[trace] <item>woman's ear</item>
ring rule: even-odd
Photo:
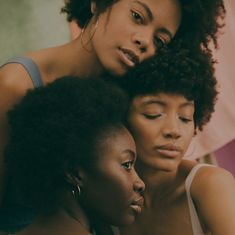
[[[70,184],[76,187],[77,185],[82,187],[83,186],[84,174],[83,170],[82,169],[78,169],[76,170],[72,173],[70,172],[69,174],[68,172],[64,175],[66,175],[66,181]]]
[[[97,10],[97,6],[96,1],[92,0],[94,1],[91,1],[91,11],[93,15],[95,15]]]

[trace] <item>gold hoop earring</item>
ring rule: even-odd
[[[84,42],[83,38],[85,30],[88,24],[88,22],[86,22],[86,23],[82,29],[81,34],[81,44],[84,49],[88,52],[91,52],[91,50],[88,50],[86,46],[90,43],[93,38],[98,27],[99,22],[99,18],[97,17],[96,23],[93,31],[91,34],[91,35],[87,42]]]

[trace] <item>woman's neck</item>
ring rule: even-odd
[[[55,47],[45,49],[34,52],[30,52],[25,55],[33,59],[38,66],[40,70],[42,78],[43,78],[44,84],[50,83],[57,78],[67,76],[71,76],[83,78],[96,77],[102,74],[105,70],[99,61],[99,60],[94,52],[89,52],[85,50],[82,46],[79,38],[75,39],[75,40],[63,45]]]
[[[75,206],[75,208],[64,208],[60,210],[53,214],[47,215],[41,215],[36,218],[32,224],[25,229],[21,231],[18,235],[42,235],[40,234],[49,235],[78,235],[76,234],[83,235],[91,235],[92,233],[92,229],[90,228],[90,224],[88,218],[80,207]]]
[[[140,177],[144,182],[146,186],[144,196],[145,194],[145,204],[147,208],[148,208],[152,207],[155,203],[160,201],[161,199],[162,198],[170,193],[175,191],[175,190],[182,180],[177,169],[174,171],[167,171],[150,167],[141,162],[137,161],[136,168],[138,173]]]
[[[67,45],[68,48],[63,51],[67,51],[68,53],[67,57],[69,61],[68,64],[72,65],[71,66],[71,71],[69,71],[69,74],[83,78],[84,78],[101,75],[105,70],[99,60],[99,59],[94,51],[94,49],[91,49],[91,51],[87,51],[87,50],[81,42],[81,37],[79,37]]]
[[[93,229],[92,228],[91,223],[90,225],[90,220],[85,212],[80,205],[73,200],[70,204],[70,205],[63,209],[62,213],[64,214],[76,223],[80,225],[80,227],[81,227],[88,232],[91,233]]]

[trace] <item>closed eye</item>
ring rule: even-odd
[[[166,44],[164,40],[158,37],[157,36],[154,40],[154,44],[156,49],[162,48],[166,46]]]
[[[180,119],[183,123],[187,123],[192,122],[192,119],[184,117],[179,117]]]
[[[160,114],[143,114],[146,119],[148,119],[153,120],[161,117],[162,115],[163,117],[163,113],[158,113]]]

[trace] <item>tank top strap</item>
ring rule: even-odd
[[[15,57],[11,59],[10,59],[5,63],[1,66],[1,67],[7,64],[16,63],[21,64],[25,69],[29,75],[32,81],[34,87],[36,88],[44,85],[42,81],[40,72],[37,65],[36,64],[32,59],[26,57],[22,57],[18,56],[20,57]]]
[[[213,165],[207,164],[197,164],[197,165],[193,167],[191,171],[187,177],[185,181],[185,188],[188,202],[189,210],[191,221],[193,233],[193,235],[204,235],[203,229],[202,229],[198,215],[193,200],[191,196],[191,186],[196,174],[200,168],[205,167],[214,167]]]
[[[214,167],[213,165],[201,163],[202,164],[198,164],[194,166],[188,175],[185,181],[186,192],[188,190],[190,190],[192,182],[196,174],[201,167],[209,166]]]

